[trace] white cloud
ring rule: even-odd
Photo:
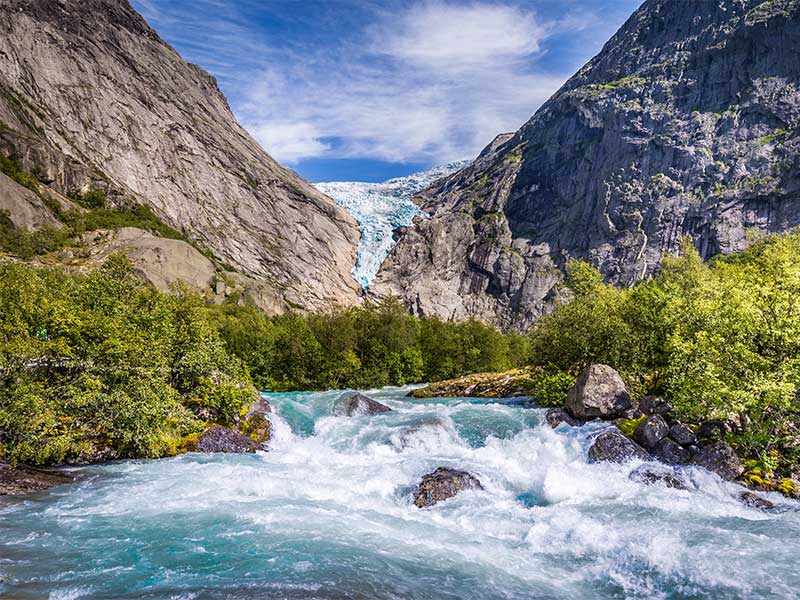
[[[543,40],[549,35],[581,27],[577,23],[540,22],[529,6],[509,5],[490,2],[450,3],[437,0],[412,3],[402,10],[384,10],[365,3],[371,22],[357,30],[343,29],[335,43],[300,37],[289,44],[258,34],[235,4],[211,0],[197,0],[191,16],[158,0],[134,0],[174,44],[219,77],[238,117],[271,155],[288,164],[310,157],[381,159],[396,162],[442,162],[475,156],[497,133],[518,129],[567,77],[536,72]]]

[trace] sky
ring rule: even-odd
[[[562,83],[593,56],[639,5],[642,0],[536,0],[499,2],[494,0],[131,0],[134,7],[186,60],[200,65],[216,77],[238,120],[273,157],[311,181],[381,181],[449,162],[475,157],[498,133],[517,130]]]

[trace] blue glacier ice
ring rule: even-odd
[[[457,171],[466,166],[471,161],[457,161],[404,177],[391,179],[381,183],[351,182],[324,182],[314,184],[319,190],[328,195],[339,205],[348,210],[358,223],[361,235],[356,264],[352,274],[362,287],[367,288],[395,243],[393,233],[396,228],[411,225],[413,218],[417,216],[425,217],[424,213],[411,201],[413,195],[439,179]]]

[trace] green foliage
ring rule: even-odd
[[[618,424],[618,427],[626,436],[631,437],[638,426],[647,418],[645,414],[641,416],[636,418],[630,419],[625,420]]]
[[[40,463],[92,460],[108,456],[131,457],[156,457],[176,453],[183,437],[200,431],[204,420],[229,425],[255,396],[244,364],[226,351],[202,299],[190,294],[169,296],[142,285],[132,274],[131,264],[123,255],[112,256],[100,269],[88,275],[70,275],[54,270],[37,270],[17,264],[0,264],[0,395],[0,454],[13,461]]]
[[[415,318],[395,299],[382,299],[365,305],[323,314],[306,315],[291,313],[270,319],[252,307],[229,303],[209,308],[228,351],[246,363],[255,383],[262,389],[280,390],[365,388],[443,380],[474,372],[505,370],[522,363],[527,355],[527,339],[518,335],[504,335],[493,328],[475,321],[452,323],[435,318]]]
[[[692,423],[709,418],[730,419],[742,424],[732,439],[744,455],[753,456],[776,447],[785,463],[800,459],[800,446],[793,432],[800,417],[800,407],[796,400],[800,378],[800,260],[800,235],[781,235],[759,241],[743,253],[704,263],[691,245],[685,242],[681,258],[666,258],[660,274],[627,290],[602,284],[587,264],[570,264],[569,286],[574,298],[538,323],[530,335],[531,363],[573,374],[591,363],[606,363],[620,370],[635,395],[656,394],[670,398],[680,418]]]
[[[19,161],[12,157],[0,154],[0,171],[21,185],[29,189],[35,193],[39,194],[39,182],[34,176],[24,171]]]

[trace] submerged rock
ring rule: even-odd
[[[562,408],[554,408],[548,410],[545,414],[545,419],[552,428],[557,428],[560,424],[565,423],[571,427],[578,426],[582,423],[581,422],[572,418],[566,410]]]
[[[682,490],[688,490],[689,488],[686,482],[676,473],[670,469],[655,467],[651,465],[641,465],[632,471],[629,476],[631,480],[648,485],[659,483],[663,484],[667,487]]]
[[[739,459],[730,445],[723,441],[719,441],[702,448],[693,456],[692,463],[708,470],[727,480],[734,480],[745,471]]]
[[[653,457],[668,464],[684,464],[688,463],[692,456],[691,452],[670,438],[666,437],[660,441],[652,451]]]
[[[220,452],[225,453],[253,453],[261,448],[261,445],[242,433],[220,426],[212,426],[203,433],[199,438],[194,449],[199,452],[212,453]]]
[[[428,507],[453,497],[463,490],[475,489],[480,490],[484,489],[479,480],[468,472],[445,467],[439,467],[434,471],[424,476],[416,489],[414,496],[414,504],[418,507]]]
[[[643,420],[635,429],[633,433],[634,440],[645,448],[651,450],[656,447],[661,440],[665,438],[669,430],[668,426],[662,416],[658,415],[651,415]]]
[[[596,418],[611,419],[622,416],[626,411],[632,408],[631,398],[619,373],[608,365],[596,364],[585,369],[568,393],[565,406],[567,410],[573,417],[581,419],[592,419]]]
[[[336,400],[332,413],[335,416],[346,416],[351,417],[356,416],[360,416],[390,412],[390,408],[359,392],[346,393]]]
[[[766,509],[771,509],[776,506],[770,501],[750,491],[745,491],[740,493],[738,498],[742,504],[751,508]]]
[[[44,490],[55,486],[74,482],[77,478],[69,473],[54,469],[45,469],[19,465],[13,468],[7,462],[0,462],[0,495],[20,495]]]
[[[618,428],[615,427],[604,431],[597,436],[594,441],[588,452],[588,457],[591,462],[616,462],[620,463],[635,459],[644,460],[648,460],[651,458],[647,451],[623,434]]]

